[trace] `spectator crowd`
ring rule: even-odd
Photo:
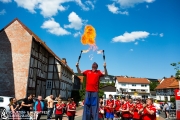
[[[60,96],[54,99],[53,95],[48,96],[44,99],[43,100],[42,96],[38,96],[37,98],[33,95],[32,94],[25,98],[20,101],[17,101],[16,98],[11,98],[10,101],[9,105],[10,109],[9,119],[18,120],[42,120],[41,117],[43,114],[47,114],[47,120],[49,120],[52,118],[53,112],[55,115],[55,120],[61,120],[63,119],[63,115],[66,114],[69,120],[73,120],[75,119],[76,105],[73,98],[69,98],[67,103],[63,102]]]

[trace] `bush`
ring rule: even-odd
[[[170,98],[170,102],[173,102],[174,104],[175,100],[175,97],[174,96]]]

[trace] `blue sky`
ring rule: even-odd
[[[17,18],[21,21],[38,36],[61,58],[66,58],[69,66],[76,72],[76,68],[75,65],[81,50],[85,50],[90,47],[87,45],[82,45],[80,40],[86,25],[92,25],[96,30],[96,45],[98,46],[98,50],[105,50],[106,61],[108,73],[112,75],[126,75],[136,77],[141,77],[156,78],[160,79],[164,77],[169,77],[175,74],[175,70],[169,65],[173,62],[180,62],[180,21],[180,1],[178,0],[108,0],[104,1],[96,0],[0,0],[0,30],[15,18]],[[80,67],[82,70],[91,69],[91,65],[95,60],[99,65],[99,69],[103,71],[103,59],[102,54],[97,54],[97,51],[91,51],[82,55],[80,62]],[[91,61],[90,57],[93,57]]]

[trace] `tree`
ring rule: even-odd
[[[180,62],[176,63],[171,63],[171,67],[172,65],[176,71],[175,78],[180,81],[180,68],[179,70],[180,66]]]
[[[154,91],[157,86],[159,83],[155,81],[151,81],[153,82],[150,82],[150,91]]]

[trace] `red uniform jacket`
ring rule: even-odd
[[[119,110],[121,106],[120,100],[115,100],[115,110],[118,111],[119,111]]]
[[[130,111],[133,112],[134,111],[134,107],[133,103],[128,103],[129,111]],[[129,117],[132,118],[133,118],[133,114],[132,114],[129,112]]]
[[[106,103],[106,112],[111,113],[114,111],[114,108],[113,108],[115,101],[113,100],[107,100]]]
[[[129,108],[128,103],[124,103],[123,105],[122,103],[121,109],[123,110],[127,110]],[[128,118],[129,116],[129,112],[128,111],[126,112],[122,112],[122,117]]]
[[[104,111],[104,107],[102,106],[101,106],[99,108],[99,118],[103,118],[103,115],[105,114],[101,113],[101,109],[102,110]]]
[[[136,119],[140,119],[141,116],[142,115],[137,112],[144,107],[141,105],[143,104],[139,103],[137,104],[136,105],[134,111],[134,113],[133,118]]]
[[[67,116],[75,116],[76,106],[72,103],[68,103],[67,106]]]
[[[58,114],[63,114],[63,110],[64,104],[56,104],[56,109],[55,114],[60,115]]]
[[[149,105],[151,106],[147,106],[148,109],[154,111],[154,114],[152,116],[146,109],[146,107],[143,111],[143,115],[142,120],[156,120],[156,109],[154,105]]]

